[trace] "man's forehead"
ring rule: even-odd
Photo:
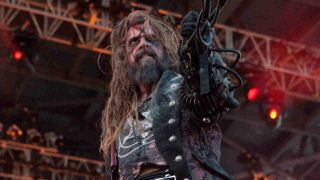
[[[133,25],[129,28],[132,29],[139,30],[140,31],[144,31],[145,27],[145,24],[136,24],[134,25]]]
[[[154,32],[150,25],[146,24],[137,24],[132,26],[131,26],[129,30],[128,37],[128,38],[137,36],[143,34],[143,33],[148,34],[154,34]]]

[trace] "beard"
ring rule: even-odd
[[[135,64],[129,64],[127,70],[127,74],[130,80],[131,80],[137,84],[150,84],[158,82],[163,72],[169,69],[169,65],[170,63],[168,58],[166,57],[159,59],[154,56],[147,53],[144,55],[149,55],[142,60],[143,56],[142,54],[139,58],[138,57]]]

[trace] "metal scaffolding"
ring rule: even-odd
[[[277,132],[290,132],[290,136],[283,140],[278,139],[281,144],[278,146],[274,145],[270,146],[270,154],[263,154],[258,151],[250,152],[257,157],[256,161],[260,164],[255,166],[260,168],[260,173],[269,176],[274,176],[278,179],[308,179],[308,175],[314,173],[315,169],[319,167],[319,160],[320,156],[319,151],[319,138],[320,140],[319,128],[314,125],[320,114],[320,110],[318,110],[310,115],[310,119],[305,124],[305,128],[295,126],[292,121],[285,121],[283,125],[275,130]],[[257,115],[259,112],[253,108],[253,103],[250,106],[235,110],[232,114],[226,114],[223,120],[242,123],[259,128],[260,127],[266,127],[263,121],[257,119]],[[232,137],[225,132],[224,134],[223,143],[238,151],[240,153],[251,151],[247,148],[245,144],[238,142],[236,138]],[[236,179],[248,179],[253,173],[246,170],[239,173],[233,174]]]
[[[308,47],[304,45],[290,42],[280,39],[265,35],[231,27],[220,24],[216,24],[215,28],[219,35],[215,39],[216,45],[221,48],[234,48],[240,50],[243,55],[241,61],[243,66],[248,66],[263,69],[267,71],[269,76],[269,86],[280,90],[289,95],[314,101],[320,102],[320,49]],[[111,51],[105,48],[109,43],[108,36],[112,30],[111,26],[112,22],[108,14],[104,11],[89,10],[80,17],[77,9],[77,5],[73,2],[66,3],[60,0],[30,0],[26,1],[22,0],[0,0],[0,25],[9,29],[17,28],[14,22],[29,19],[36,31],[39,37],[46,40],[67,45],[73,45],[77,47],[103,53],[110,55]],[[157,13],[179,19],[181,19],[183,15],[161,9]],[[152,7],[134,2],[129,3],[132,8],[139,9],[151,10]]]
[[[240,50],[243,54],[240,68],[248,68],[249,70],[255,70],[259,69],[266,73],[268,78],[267,80],[269,88],[274,88],[282,91],[286,94],[314,101],[320,102],[320,49],[312,48],[300,44],[289,42],[268,36],[230,27],[218,24],[217,29],[222,31],[218,35],[215,41],[218,47],[234,48]]]
[[[61,154],[55,149],[52,148],[42,147],[35,145],[21,143],[12,141],[0,140],[0,177],[6,178],[17,179],[58,179],[56,180],[63,179],[87,179],[85,180],[94,179],[105,179],[104,168],[104,162],[78,157]]]

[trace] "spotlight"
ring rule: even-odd
[[[265,121],[267,125],[273,127],[271,128],[276,128],[280,127],[282,123],[282,119],[284,116],[284,111],[285,107],[284,102],[285,98],[283,92],[278,90],[265,88],[266,89],[259,88],[256,86],[252,86],[247,92],[247,100],[250,102],[258,102],[260,113],[261,119]]]
[[[263,116],[261,117],[265,120],[267,125],[271,127],[276,128],[280,127],[282,124],[282,119],[284,115],[284,113],[282,109],[281,105],[274,102],[261,102],[261,107],[262,114]]]
[[[37,46],[37,44],[39,40],[37,36],[32,32],[24,29],[25,28],[21,28],[14,31],[13,32],[12,42],[11,49],[12,49],[10,57],[13,63],[19,67],[25,67],[29,68],[32,72],[36,72],[35,68],[35,64],[38,59],[38,53],[36,52]]]
[[[19,61],[23,59],[24,55],[23,51],[17,49],[12,52],[12,57],[14,61]]]
[[[32,129],[28,129],[27,132],[27,143],[35,144],[39,145],[43,143],[43,139],[40,133],[37,129],[33,128]]]
[[[270,108],[272,109],[269,109],[268,115],[269,113],[269,117],[271,120],[275,120],[279,117],[279,113],[278,109],[274,108]]]
[[[281,106],[279,104],[273,103],[269,103],[267,109],[267,113],[269,121],[273,121],[271,122],[278,121],[282,118]]]
[[[63,136],[61,135],[57,136],[59,135],[57,135],[53,132],[47,132],[49,133],[45,133],[44,135],[46,143],[46,146],[55,148],[59,148],[63,146],[64,145],[63,140]]]
[[[247,95],[247,99],[250,101],[255,101],[260,97],[261,93],[261,92],[260,88],[254,87],[252,89],[251,87],[248,91]]]
[[[12,140],[16,140],[18,137],[22,136],[23,132],[16,124],[12,124],[8,129],[6,132],[6,133]]]

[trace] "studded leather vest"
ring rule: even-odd
[[[153,131],[153,120],[149,117],[145,117],[145,114],[148,114],[148,108],[150,104],[150,98],[141,104],[138,109],[139,115],[138,121],[131,117],[127,119],[127,120],[122,131],[119,135],[116,144],[118,164],[118,174],[120,180],[133,179],[139,176],[142,168],[145,166],[149,166],[161,168],[167,167],[165,161],[157,149]]]
[[[153,120],[155,142],[159,152],[178,179],[185,180],[189,179],[204,180],[204,179],[209,180],[221,178],[224,179],[232,179],[232,177],[226,173],[219,163],[220,156],[221,132],[217,124],[209,121],[203,122],[199,119],[195,118],[182,108],[180,104],[180,91],[179,91],[183,81],[183,77],[175,72],[168,69],[161,77],[153,94],[148,113],[145,115]],[[107,173],[112,174],[110,171],[110,163],[107,162]]]

